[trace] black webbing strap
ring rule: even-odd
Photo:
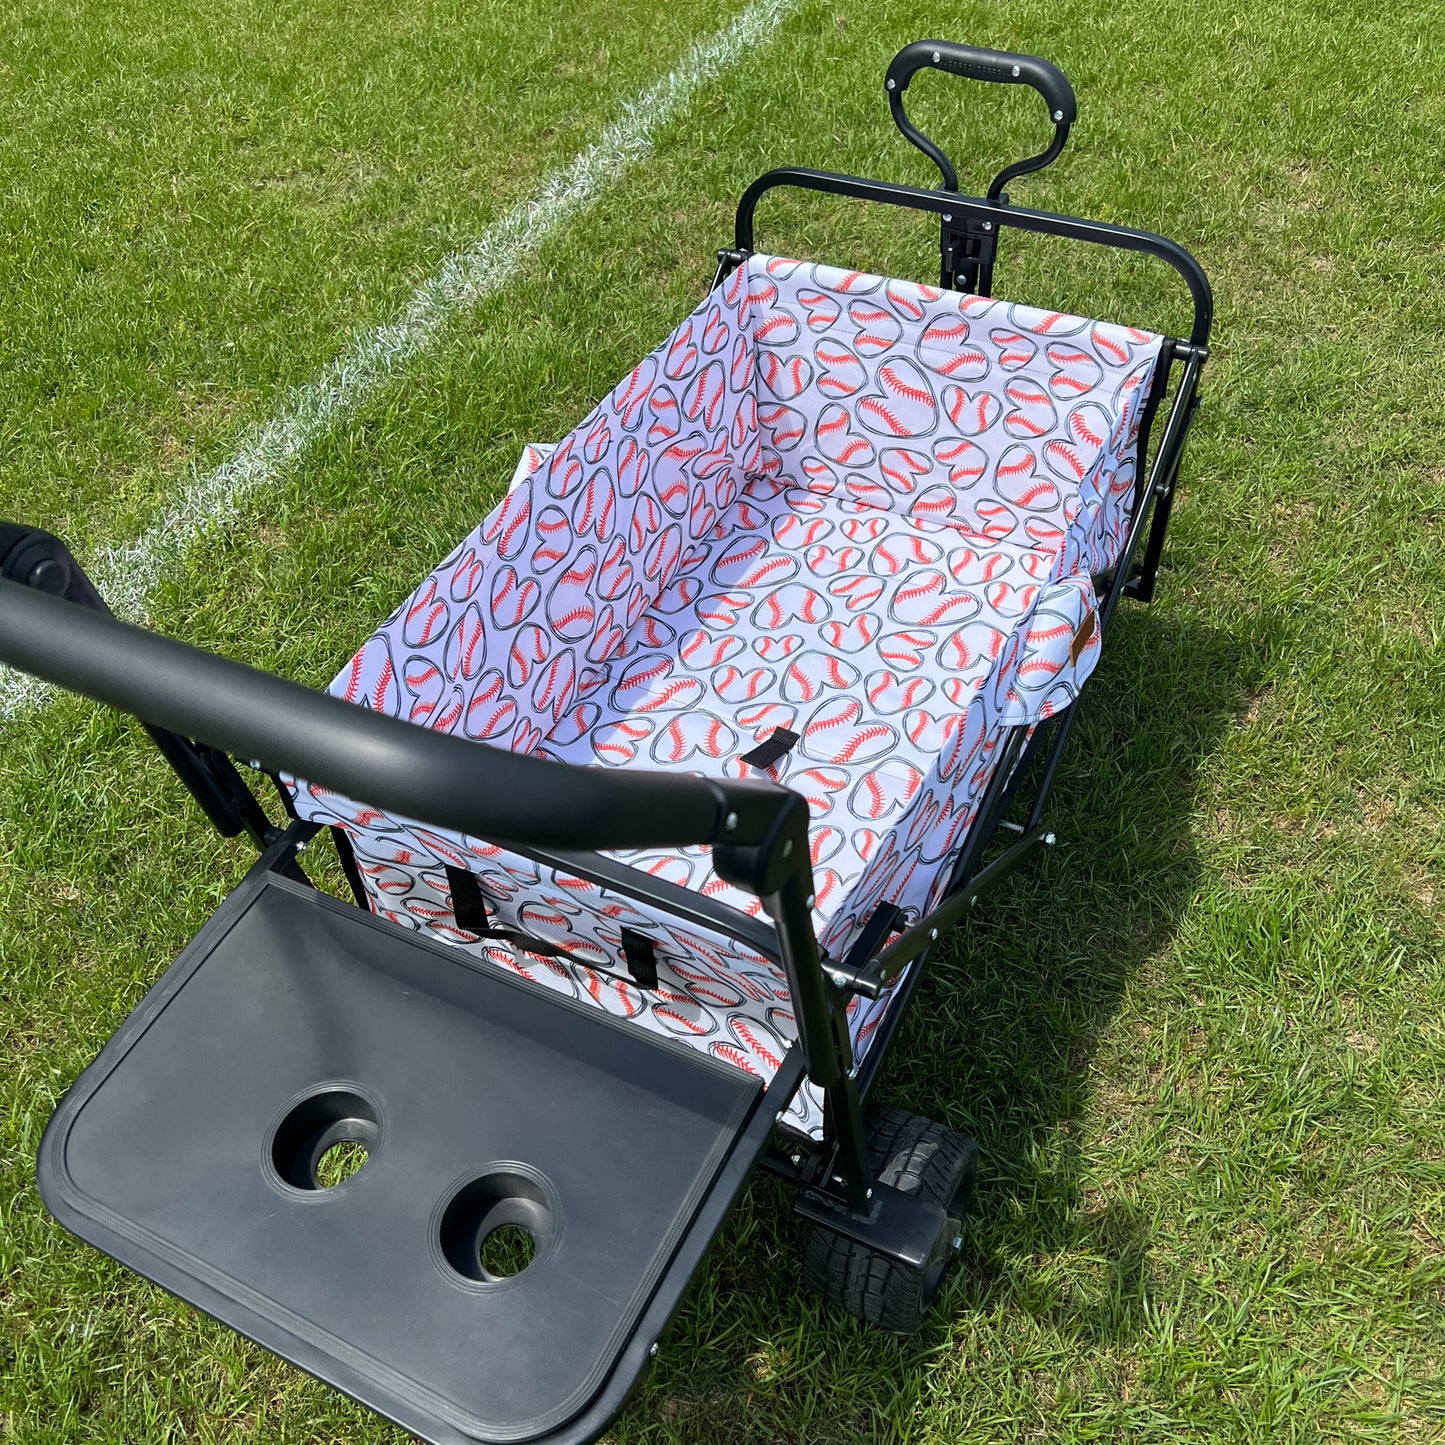
[[[769,768],[793,749],[800,740],[800,735],[781,727],[776,727],[770,735],[749,752],[741,755],[740,761],[753,768],[762,769]]]
[[[494,939],[511,943],[530,953],[543,957],[558,957],[570,959],[571,955],[561,947],[517,929],[493,926],[484,896],[474,875],[469,871],[445,865],[457,928],[483,939]]]
[[[658,986],[658,976],[655,946],[651,939],[624,926],[621,930],[621,940],[625,962],[629,974],[638,987],[648,990],[655,990]]]
[[[492,926],[484,897],[474,875],[470,872],[447,865],[446,869],[456,923],[459,929],[482,936],[490,936]]]

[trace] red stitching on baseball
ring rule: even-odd
[[[780,1067],[781,1061],[757,1038],[747,1024],[741,1020],[734,1020],[733,1025],[736,1031],[754,1051],[770,1066],[775,1070]]]
[[[879,398],[865,397],[859,404],[859,411],[865,410],[879,418],[892,434],[901,437],[910,435],[909,431],[893,412]]]
[[[389,657],[382,669],[377,683],[371,696],[372,704],[375,711],[382,711],[385,699],[385,692],[393,677],[392,665]]]

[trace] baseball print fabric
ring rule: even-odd
[[[839,957],[881,901],[918,915],[944,890],[1005,732],[1067,707],[1098,660],[1097,602],[1090,579],[1118,557],[1133,505],[1140,423],[1162,340],[1152,333],[820,265],[752,255],[559,444],[526,448],[504,500],[372,635],[332,684],[332,693],[425,726],[570,764],[757,776],[741,757],[782,727],[799,742],[766,771],[809,801],[818,940]],[[296,782],[298,812],[349,833],[373,910],[538,982],[769,1079],[796,1035],[786,985],[778,968],[740,944],[479,840],[426,827]],[[719,880],[701,849],[617,855],[633,866],[757,915],[760,903]],[[566,951],[546,957],[457,927],[445,869],[473,872],[494,923]],[[622,928],[654,942],[659,986],[638,988],[623,962]],[[889,1003],[853,999],[849,1024],[861,1056]],[[822,1105],[807,1084],[789,1106],[787,1126],[817,1135]]]

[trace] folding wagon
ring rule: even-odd
[[[526,449],[504,500],[364,643],[325,696],[114,620],[60,542],[30,528],[0,533],[0,658],[138,716],[223,835],[250,834],[261,857],[63,1099],[40,1146],[39,1189],[58,1220],[100,1249],[430,1441],[593,1440],[633,1388],[737,1194],[758,1165],[797,1184],[805,1283],[866,1319],[902,1331],[920,1323],[958,1246],[976,1151],[959,1133],[867,1101],[937,939],[1048,842],[1044,809],[1083,686],[1121,596],[1150,600],[1209,335],[1210,287],[1193,257],[1160,236],[1013,206],[1003,186],[1060,154],[1076,111],[1068,80],[1044,60],[926,41],[900,51],[885,78],[894,121],[940,168],[936,191],[786,167],[749,187],[708,296],[564,440]],[[991,298],[997,238],[1004,227],[1151,255],[1175,268],[1194,302],[1188,340]],[[942,270],[936,287],[768,255],[754,247],[755,207],[782,186],[856,198],[939,217]],[[949,159],[905,117],[902,96],[921,68],[1036,88],[1055,124],[1047,151],[1003,169],[982,199],[962,196]],[[356,906],[310,885],[302,852],[324,828],[335,842]],[[289,818],[275,826],[230,757],[272,775]],[[346,1148],[366,1162],[341,1182],[329,1171]]]

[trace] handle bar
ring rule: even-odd
[[[918,70],[926,67],[938,69],[967,78],[1005,84],[1029,84],[1041,94],[1049,107],[1050,117],[1056,124],[1073,125],[1077,115],[1076,97],[1065,74],[1050,62],[1042,58],[935,40],[921,40],[904,47],[894,58],[887,69],[886,88],[890,95],[901,96]]]
[[[494,841],[538,848],[602,850],[718,843],[746,846],[763,843],[796,795],[769,782],[702,779],[691,775],[605,769],[563,764],[436,732],[354,705],[12,581],[0,580],[0,661],[180,734],[416,820]]]
[[[1046,167],[1061,153],[1078,110],[1072,86],[1062,71],[1043,58],[927,39],[905,46],[888,66],[885,83],[891,114],[902,135],[937,165],[945,191],[959,191],[956,169],[940,147],[911,123],[904,110],[903,96],[914,74],[922,68],[933,68],[968,78],[1005,84],[1029,84],[1045,98],[1055,130],[1051,144],[1041,154],[1007,165],[991,182],[987,194],[989,201],[1002,199],[1004,186],[1012,179]]]
[[[1194,306],[1190,340],[1194,346],[1207,346],[1212,323],[1213,303],[1211,286],[1199,262],[1180,244],[1149,232],[1014,206],[998,206],[958,195],[796,167],[781,167],[761,175],[744,192],[735,215],[734,257],[754,251],[755,213],[759,200],[770,191],[782,188],[796,188],[937,214],[950,224],[967,217],[1036,234],[1052,235],[1154,256],[1171,267],[1187,285]]]

